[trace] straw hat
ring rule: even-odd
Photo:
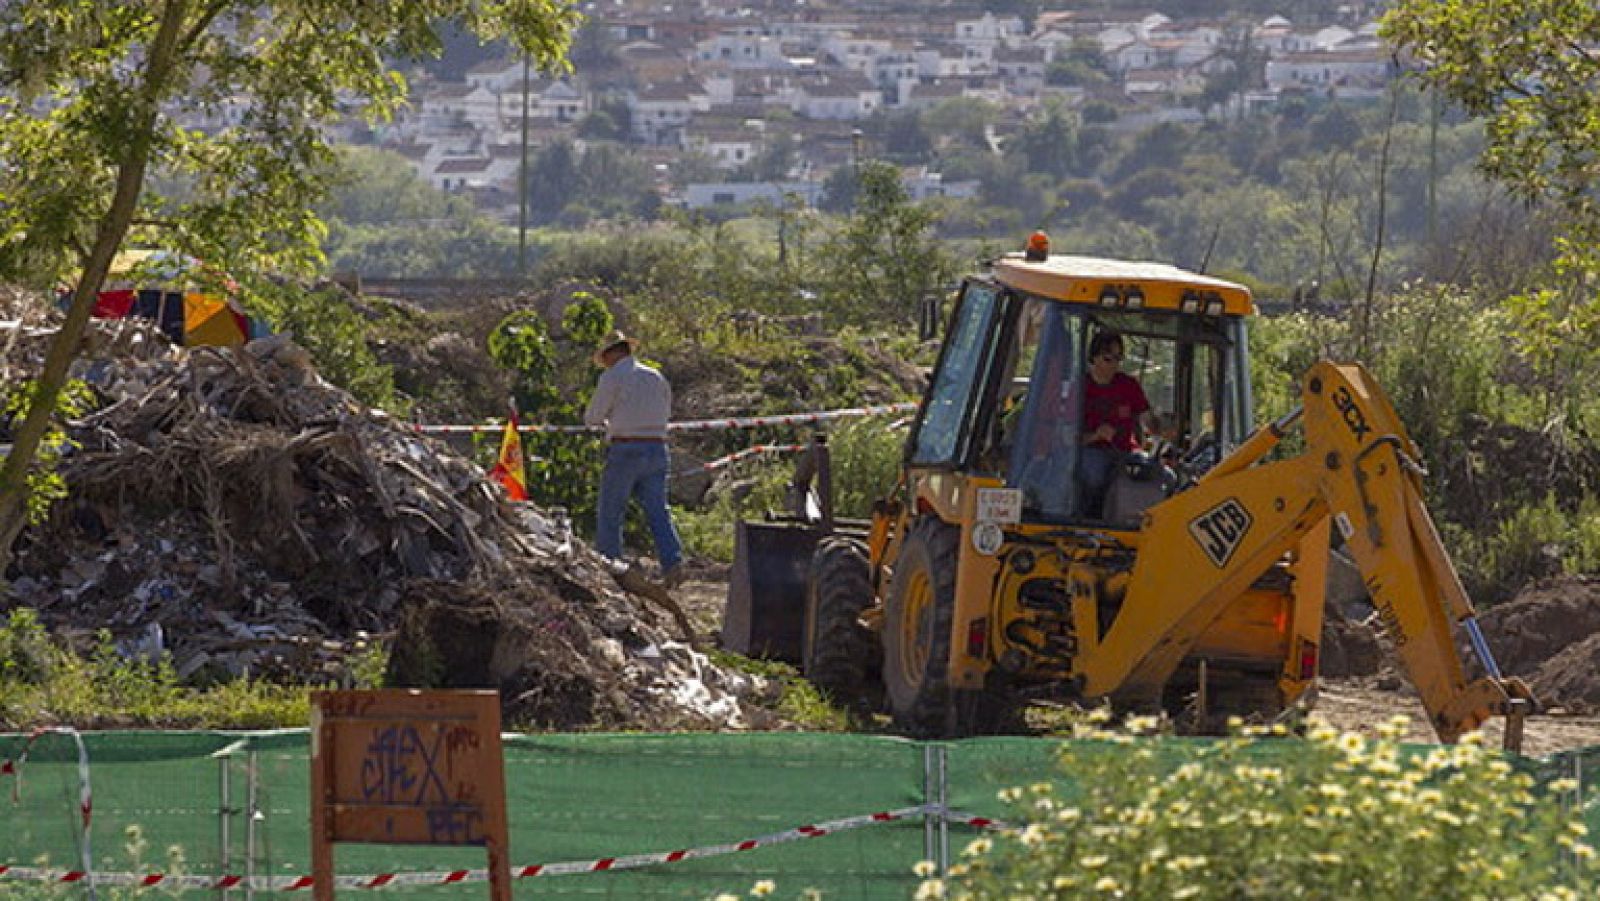
[[[604,366],[603,356],[608,351],[620,345],[625,345],[630,354],[636,353],[640,340],[626,335],[620,330],[613,330],[598,347],[591,358],[596,366]]]

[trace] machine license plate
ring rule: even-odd
[[[976,518],[979,522],[992,522],[1004,524],[1020,523],[1022,510],[1022,491],[1018,489],[986,489],[978,490]]]

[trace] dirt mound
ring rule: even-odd
[[[1481,611],[1477,620],[1503,674],[1525,680],[1546,708],[1563,708],[1571,714],[1600,709],[1600,581],[1582,577],[1562,577],[1533,583],[1508,602]],[[1374,620],[1349,621],[1330,609],[1324,631],[1321,672],[1324,677],[1367,679],[1378,675],[1379,686],[1400,684],[1399,664]],[[1484,670],[1464,630],[1457,629],[1457,649],[1470,677],[1481,676]]]
[[[1480,612],[1478,623],[1489,640],[1501,669],[1510,675],[1527,676],[1534,675],[1566,648],[1600,632],[1600,583],[1577,577],[1544,580],[1526,588],[1510,601]]]
[[[1576,712],[1600,708],[1600,581],[1579,577],[1560,577],[1531,584],[1509,602],[1480,611],[1478,623],[1502,673],[1525,680],[1544,705]],[[1350,622],[1330,613],[1325,629],[1321,673],[1329,677],[1365,677],[1385,673],[1399,666],[1374,620]],[[1457,631],[1457,648],[1470,677],[1480,676],[1484,670],[1463,629]]]
[[[1478,620],[1503,672],[1526,679],[1544,704],[1583,709],[1600,703],[1600,632],[1600,582],[1582,577],[1566,577],[1538,582],[1519,593],[1513,600],[1482,612]]]
[[[61,468],[71,493],[49,522],[23,533],[0,607],[32,606],[58,635],[86,637],[107,628],[125,654],[169,658],[185,678],[224,678],[246,672],[313,681],[349,681],[349,650],[374,635],[392,640],[395,677],[407,683],[501,688],[509,723],[557,728],[744,725],[740,697],[760,689],[751,679],[718,672],[701,655],[674,643],[673,625],[620,590],[597,557],[532,506],[507,504],[479,467],[325,383],[302,350],[284,338],[255,342],[244,349],[173,349],[149,335],[142,355],[100,335],[93,346],[123,348],[112,356],[81,360],[74,375],[87,379],[101,400],[98,410],[70,428],[79,446]],[[37,366],[47,333],[0,346],[0,364],[24,373]]]
[[[1574,712],[1590,712],[1600,709],[1600,634],[1595,634],[1569,645],[1541,666],[1534,675],[1532,685],[1536,695],[1547,706],[1559,706]]]

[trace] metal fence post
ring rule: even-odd
[[[939,841],[937,862],[940,879],[947,878],[949,863],[949,811],[948,746],[941,744],[938,748],[937,761],[938,795],[939,814],[938,833]]]
[[[935,819],[943,820],[943,811],[937,808],[937,791],[934,778],[934,747],[930,742],[922,745],[923,755],[923,781],[922,792],[924,816],[924,847],[923,860],[934,861],[936,844]]]
[[[230,757],[225,755],[218,758],[219,766],[219,819],[218,823],[219,835],[219,875],[227,875],[231,864],[231,840],[230,819],[233,813],[231,798],[231,788]],[[220,897],[227,898],[230,894],[227,889],[220,889]]]
[[[1583,753],[1581,748],[1573,753],[1573,776],[1575,784],[1572,795],[1572,809],[1579,819],[1583,820],[1584,798],[1583,769],[1582,765]],[[1581,885],[1581,875],[1579,871],[1577,855],[1569,853],[1568,857],[1573,877],[1573,886]]]
[[[254,886],[257,838],[257,823],[260,816],[258,801],[259,774],[258,769],[258,752],[252,747],[247,754],[247,795],[245,812],[246,816],[245,871],[245,898],[249,901],[254,897]]]

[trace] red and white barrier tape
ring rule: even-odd
[[[1004,828],[1000,821],[927,805],[824,821],[742,841],[660,853],[641,854],[513,867],[510,872],[514,879],[624,870],[728,854],[932,814],[941,816],[947,821],[983,828]],[[294,891],[312,888],[313,880],[310,875],[288,876],[260,876],[180,874],[115,872],[94,874],[93,883],[98,886],[153,887],[213,890],[243,888],[261,891]],[[452,871],[410,872],[335,876],[335,889],[373,889],[397,886],[437,885],[488,881],[487,869],[469,869]],[[26,882],[66,884],[84,881],[85,872],[0,865],[0,879]]]
[[[22,771],[35,741],[47,734],[66,735],[74,741],[78,754],[79,800],[79,814],[81,833],[80,849],[83,868],[74,879],[65,881],[79,881],[92,871],[92,856],[90,827],[93,807],[90,777],[90,767],[86,746],[77,730],[70,727],[43,727],[30,732],[18,757],[0,762],[0,775],[11,775],[14,779],[12,791],[13,803],[20,804],[22,787]],[[91,885],[99,883],[98,877],[90,880]]]
[[[669,422],[668,431],[679,432],[705,431],[812,423],[844,418],[883,415],[913,411],[918,407],[914,402],[800,413]],[[416,432],[449,434],[462,433],[501,433],[505,427],[504,423],[484,425],[438,425],[412,424],[411,428]],[[599,434],[603,429],[584,425],[523,424],[518,426],[518,432],[538,433]]]
[[[1002,831],[1012,828],[1002,820],[974,815],[959,811],[945,810],[942,817],[948,822],[971,826],[975,828]]]
[[[694,472],[711,472],[728,466],[754,456],[770,454],[803,452],[810,446],[806,444],[785,444],[783,445],[756,445],[715,459],[695,467],[673,473],[676,476],[681,476]]]

